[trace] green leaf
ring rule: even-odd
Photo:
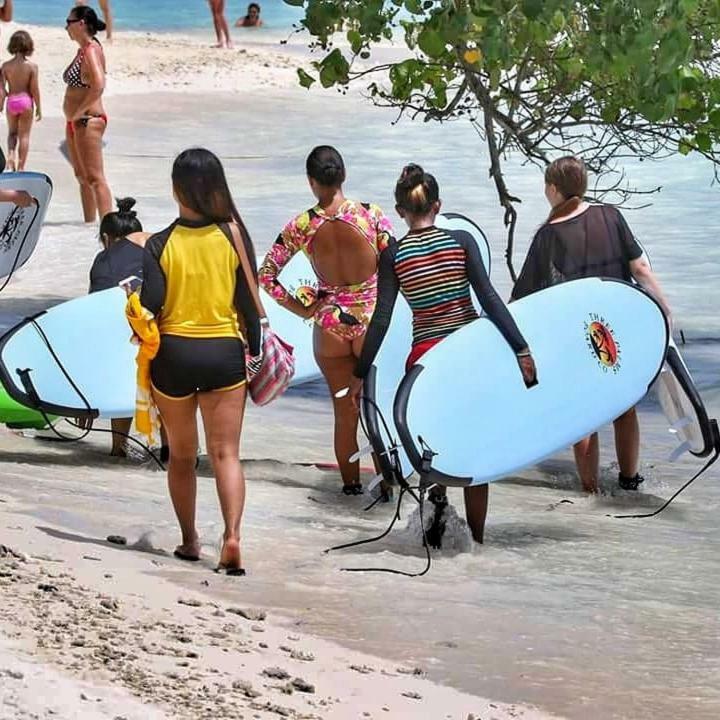
[[[443,37],[435,30],[431,28],[425,28],[420,34],[418,38],[418,45],[423,52],[431,58],[439,58],[445,52],[446,46]]]
[[[284,3],[291,6],[300,7],[304,5],[305,0],[283,0]]]
[[[308,89],[316,82],[315,78],[314,78],[301,68],[297,70],[299,81],[301,86]]]
[[[523,0],[522,7],[523,14],[530,20],[536,20],[542,13],[544,3],[543,0]]]

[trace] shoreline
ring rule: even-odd
[[[16,720],[41,712],[77,709],[77,718],[114,717],[119,711],[128,720],[179,718],[193,720],[211,713],[215,718],[237,718],[243,710],[253,711],[253,718],[417,718],[420,706],[425,717],[548,720],[559,717],[514,703],[506,704],[472,696],[427,680],[425,670],[360,653],[310,635],[270,607],[246,607],[242,598],[242,586],[249,581],[193,571],[194,582],[166,580],[184,570],[181,563],[147,544],[134,550],[75,533],[55,525],[32,527],[34,520],[12,502],[1,498],[5,525],[0,546],[0,625],[4,638],[0,644],[0,702],[19,708]],[[40,681],[55,687],[52,696],[36,693]],[[232,595],[233,600],[224,600],[216,593]]]

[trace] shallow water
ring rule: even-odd
[[[363,499],[342,498],[337,477],[285,464],[248,464],[249,496],[245,528],[248,580],[240,590],[244,602],[268,604],[268,598],[305,630],[340,640],[345,644],[427,667],[432,677],[496,699],[529,701],[572,718],[641,720],[660,717],[717,718],[720,713],[720,579],[718,522],[720,473],[713,469],[660,517],[641,521],[611,519],[607,514],[655,508],[701,465],[689,457],[671,466],[664,460],[674,447],[651,399],[642,406],[644,492],[587,498],[579,494],[567,453],[493,489],[486,545],[471,552],[439,554],[428,576],[416,581],[391,575],[340,573],[340,567],[365,565],[422,570],[425,556],[403,526],[412,509],[408,504],[398,532],[382,543],[326,557],[320,553],[326,546],[370,536],[385,528],[393,512],[387,505],[363,515]],[[356,99],[296,91],[276,96],[156,97],[166,117],[180,118],[158,135],[156,110],[133,98],[110,99],[113,125],[108,135],[107,163],[114,192],[135,194],[141,216],[152,230],[168,224],[174,215],[168,180],[172,155],[191,143],[206,143],[224,157],[236,198],[260,251],[267,248],[287,218],[312,202],[304,177],[304,156],[315,143],[336,143],[348,160],[348,194],[380,203],[401,227],[391,208],[393,182],[405,161],[419,161],[439,177],[446,209],[467,213],[487,229],[494,255],[493,281],[506,296],[510,285],[502,263],[503,236],[500,216],[477,137],[463,125],[390,124],[391,115],[359,106]],[[689,341],[683,352],[713,414],[720,412],[717,302],[720,298],[717,189],[710,187],[710,170],[690,158],[629,168],[631,178],[666,187],[652,208],[626,214],[650,254]],[[172,548],[176,532],[161,475],[108,462],[98,449],[57,448],[1,435],[6,492],[27,500],[29,513],[87,536],[104,537],[111,529],[135,539],[151,529],[155,545]],[[84,291],[86,269],[93,252],[90,230],[73,223],[78,211],[68,170],[57,161],[57,192],[45,241],[2,299],[3,312],[16,312]],[[331,421],[326,394],[320,385],[291,392],[273,407],[249,412],[243,444],[248,457],[295,461],[331,459]],[[508,183],[522,198],[517,260],[546,211],[539,171],[509,164]],[[219,530],[213,485],[203,465],[199,521],[211,556]],[[205,569],[183,571],[181,578],[195,586]],[[213,588],[237,596],[239,586],[220,580]],[[603,463],[611,465],[610,437],[603,432]],[[613,470],[608,469],[606,487],[613,487]]]

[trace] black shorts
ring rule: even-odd
[[[163,395],[173,399],[181,399],[192,396],[196,393],[234,389],[244,384],[246,380],[245,351],[243,342],[238,338],[225,337],[217,338],[193,338],[170,335],[162,335],[158,353],[151,363],[151,379],[154,389]]]

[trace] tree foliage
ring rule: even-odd
[[[427,120],[467,119],[477,126],[488,145],[490,168],[509,229],[508,262],[512,274],[511,253],[518,198],[511,195],[503,178],[502,163],[508,152],[516,152],[539,166],[568,151],[583,157],[591,170],[600,174],[614,171],[628,158],[660,159],[675,154],[699,153],[720,169],[720,0],[390,0],[284,0],[305,10],[301,23],[323,55],[308,71],[300,70],[300,82],[307,87],[317,80],[325,87],[342,86],[354,81],[365,82],[374,101]],[[394,62],[375,65],[368,63],[375,45],[402,36],[408,52]],[[342,33],[347,42],[340,47],[334,43]]]

